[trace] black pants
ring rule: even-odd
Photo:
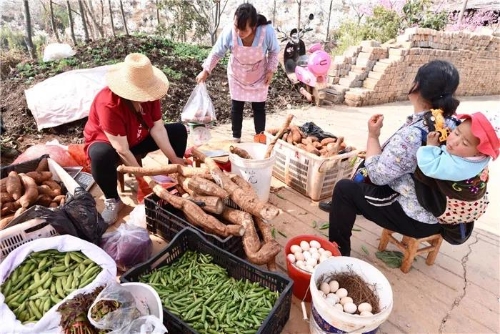
[[[93,177],[107,199],[112,198],[119,199],[117,188],[117,172],[116,167],[121,161],[120,157],[116,151],[109,143],[101,142],[96,142],[90,145],[88,153],[91,161],[91,172]],[[177,157],[183,157],[186,149],[187,141],[187,132],[185,127],[182,123],[165,124],[170,143]],[[131,148],[133,155],[146,155],[147,153],[160,149],[150,134],[142,142]]]
[[[378,198],[382,198],[389,194],[383,187],[379,187],[363,183],[357,183],[348,179],[344,179],[339,181],[335,186],[332,197],[332,203],[329,218],[329,240],[334,241],[339,245],[340,251],[343,256],[350,256],[351,247],[350,238],[352,234],[352,230],[357,215],[362,215],[369,220],[384,228],[397,232],[410,237],[421,238],[440,233],[441,229],[441,224],[428,224],[417,221],[407,216],[398,202],[394,200],[392,203],[382,206],[374,206],[366,199],[365,194],[369,193]],[[379,195],[374,193],[379,191]]]
[[[244,101],[240,101],[232,100],[231,116],[232,120],[232,130],[234,138],[241,138],[242,127],[243,119]],[[251,102],[253,111],[255,131],[257,135],[265,130],[266,121],[265,106],[265,102]]]

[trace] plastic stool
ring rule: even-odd
[[[117,178],[118,184],[120,188],[120,192],[124,192],[125,185],[124,178],[124,173],[118,172],[117,173]],[[142,168],[142,160],[145,156],[140,154],[138,155],[134,155],[140,167],[141,166]]]
[[[443,239],[440,233],[428,237],[420,238],[416,238],[405,236],[403,235],[401,242],[393,236],[394,232],[387,229],[383,229],[378,248],[379,251],[384,251],[387,247],[388,243],[390,242],[397,246],[402,251],[404,255],[403,261],[400,270],[405,273],[408,273],[413,263],[415,256],[421,254],[428,253],[426,260],[426,265],[433,265],[438,254]],[[425,247],[419,248],[421,243]]]

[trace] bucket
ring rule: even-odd
[[[293,295],[299,299],[307,302],[311,302],[311,294],[309,290],[309,286],[311,278],[311,274],[296,267],[288,260],[287,255],[291,253],[289,248],[293,245],[300,245],[301,240],[309,242],[315,240],[319,242],[322,248],[331,252],[333,256],[339,256],[341,255],[337,245],[321,237],[314,235],[300,235],[290,239],[285,246],[285,257],[287,265],[287,270],[289,277],[293,279],[294,283],[292,291]]]
[[[314,334],[333,333],[376,333],[378,328],[389,316],[392,310],[393,304],[393,295],[391,286],[387,279],[380,271],[370,264],[358,259],[350,257],[336,257],[330,258],[319,264],[311,277],[310,284],[310,289],[312,297],[311,311],[310,332]],[[371,316],[362,316],[345,313],[328,304],[326,300],[321,294],[317,287],[320,277],[325,274],[332,274],[336,272],[347,272],[351,270],[357,274],[367,283],[375,287],[375,292],[379,298],[379,302],[380,312]]]
[[[238,174],[251,184],[253,188],[256,192],[259,199],[264,202],[267,202],[269,198],[273,167],[275,162],[275,157],[273,153],[270,158],[264,158],[267,150],[267,145],[256,143],[242,143],[234,146],[243,149],[249,153],[254,159],[244,159],[235,154],[230,153],[229,158],[231,165],[231,171],[236,174]]]
[[[163,323],[163,309],[162,305],[161,300],[158,294],[152,287],[147,284],[135,282],[128,282],[126,283],[122,283],[121,286],[125,287],[134,297],[136,301],[136,305],[141,314],[148,315],[152,315],[157,317]]]

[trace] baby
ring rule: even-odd
[[[446,145],[439,146],[439,132],[430,132],[427,137],[427,146],[420,147],[417,152],[417,160],[418,166],[424,175],[435,179],[453,181],[460,181],[472,178],[480,173],[487,166],[491,159],[495,160],[499,156],[500,142],[500,112],[490,112],[486,111],[460,115],[457,117],[463,120],[461,124],[449,134],[446,141]]]

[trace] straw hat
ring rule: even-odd
[[[106,75],[106,79],[108,86],[111,91],[119,96],[129,100],[139,102],[154,101],[160,99],[167,94],[169,86],[169,82],[165,74],[156,67],[152,66],[149,58],[142,54],[137,53],[133,53],[126,56],[125,61],[112,66],[108,71]]]

